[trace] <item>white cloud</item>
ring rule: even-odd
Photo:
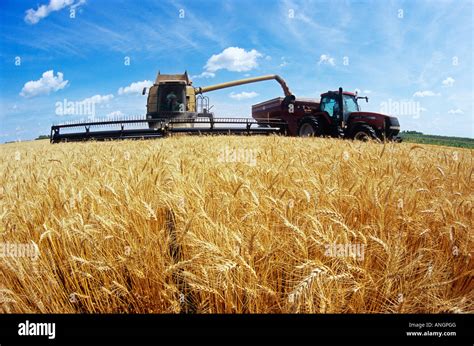
[[[208,60],[204,68],[208,72],[215,72],[221,69],[225,69],[229,71],[240,72],[248,71],[258,67],[258,63],[257,59],[263,55],[254,49],[247,51],[244,49],[237,47],[228,47],[218,54],[212,55]]]
[[[59,71],[55,77],[53,69],[43,73],[41,78],[38,80],[25,83],[20,94],[21,96],[29,98],[41,95],[50,94],[51,92],[55,92],[64,88],[68,84],[68,80],[63,80],[63,73],[60,72]]]
[[[328,64],[332,66],[335,66],[335,59],[326,54],[322,54],[318,63],[319,65],[322,64]]]
[[[28,9],[24,18],[25,22],[32,25],[36,24],[41,20],[45,18],[52,12],[59,11],[68,6],[74,9],[79,6],[85,3],[85,0],[80,0],[75,3],[74,4],[74,0],[50,0],[48,4],[39,5],[35,11],[33,8]]]
[[[416,91],[413,95],[413,97],[427,97],[436,96],[440,96],[440,93],[433,93],[435,92],[428,90],[424,90],[426,91]]]
[[[121,87],[117,90],[119,95],[132,94],[141,94],[143,90],[143,88],[147,88],[153,85],[153,82],[149,80],[143,80],[145,81],[140,81],[131,83],[130,85],[125,87]]]
[[[75,9],[80,6],[86,3],[86,0],[78,0],[77,2],[73,4],[70,8],[73,9]]]
[[[210,72],[205,71],[198,75],[195,75],[191,76],[191,79],[209,78],[214,78],[216,73]]]
[[[104,95],[100,95],[98,94],[91,97],[85,99],[80,102],[85,103],[92,103],[97,104],[106,103],[113,99],[114,96],[112,94]]]
[[[370,90],[364,90],[363,93],[366,94],[370,94],[373,92]]]
[[[457,108],[458,109],[452,109],[448,111],[448,114],[464,114],[464,113],[461,109]]]
[[[280,63],[279,67],[284,67],[288,65],[288,62],[287,62],[285,57],[281,57],[282,62]]]
[[[442,83],[444,86],[451,87],[454,85],[455,79],[454,79],[451,77],[447,77],[446,79],[442,81]]]
[[[250,99],[258,96],[259,94],[255,92],[247,92],[243,91],[245,92],[237,93],[232,92],[228,95],[232,98],[237,100]]]

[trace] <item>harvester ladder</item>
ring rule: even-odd
[[[207,113],[209,110],[209,101],[210,103],[209,97],[201,95],[198,95],[196,98],[196,105],[198,113]]]

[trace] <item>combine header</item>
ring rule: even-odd
[[[201,134],[232,134],[255,135],[265,135],[273,133],[280,133],[284,134],[285,123],[281,121],[272,119],[258,121],[253,119],[239,118],[185,118],[178,117],[174,118],[155,118],[151,121],[146,119],[129,119],[109,121],[101,121],[55,125],[51,127],[51,143],[91,140],[134,139],[142,139],[161,138],[172,133]],[[106,130],[99,130],[104,127],[109,128]],[[81,132],[74,132],[74,131],[81,130]]]
[[[90,140],[134,139],[160,138],[173,133],[200,134],[232,134],[255,135],[278,134],[294,136],[327,136],[366,140],[398,140],[399,124],[397,118],[377,113],[364,112],[360,110],[358,100],[365,97],[360,97],[353,93],[345,92],[340,87],[338,91],[332,91],[322,94],[319,102],[312,99],[296,99],[289,89],[285,81],[278,75],[269,75],[244,79],[203,87],[194,87],[186,72],[182,74],[168,75],[158,73],[156,80],[148,93],[146,117],[142,118],[76,123],[51,126],[51,143]],[[203,94],[211,91],[268,80],[275,80],[281,85],[284,96],[252,106],[252,118],[215,118],[210,109],[209,98]],[[146,94],[145,87],[142,95]]]

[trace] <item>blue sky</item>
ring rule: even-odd
[[[369,103],[362,103],[362,109],[398,115],[403,129],[435,134],[474,137],[473,100],[473,1],[377,1],[373,0],[345,1],[260,1],[240,0],[218,1],[149,1],[45,0],[25,1],[1,0],[0,5],[0,142],[35,138],[38,134],[47,134],[51,124],[84,118],[80,115],[57,115],[57,103],[90,99],[96,102],[96,117],[145,114],[146,97],[137,92],[155,78],[158,69],[165,73],[180,73],[187,69],[197,87],[245,77],[276,73],[282,76],[296,96],[318,98],[321,92],[342,87],[369,96]],[[217,115],[249,116],[251,104],[282,95],[278,84],[269,81],[208,93]]]

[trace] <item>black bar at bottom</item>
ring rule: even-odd
[[[323,345],[341,344],[380,345],[471,345],[474,339],[471,327],[473,323],[472,315],[329,315],[143,315],[40,315],[0,315],[0,342],[1,346],[13,344],[75,344],[79,345],[106,344],[123,344],[138,345],[147,343],[161,345],[194,344],[233,344],[246,345],[250,344]],[[55,332],[54,339],[48,339],[49,334],[40,336],[19,335],[20,327],[24,332],[27,325],[31,327],[32,323],[55,323]],[[46,324],[42,328],[47,331]]]

